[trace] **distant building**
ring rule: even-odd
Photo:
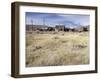
[[[65,27],[65,25],[57,25],[54,27],[43,25],[26,25],[26,31],[58,31],[56,32],[61,31],[70,32],[68,31],[73,32],[78,32],[89,31],[89,25],[87,26],[83,26],[75,27],[71,28],[73,27]]]
[[[55,31],[64,31],[65,27],[65,25],[56,25],[55,27]]]
[[[48,29],[48,26],[42,25],[26,25],[26,30],[29,31],[34,31],[38,30],[43,31]]]
[[[89,26],[81,26],[76,28],[75,27],[75,31],[81,32],[84,31],[89,31]]]

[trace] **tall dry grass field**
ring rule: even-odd
[[[30,33],[26,33],[26,67],[43,66],[52,66],[69,65],[74,65],[85,64],[89,64],[89,36],[88,32],[79,32],[81,33],[77,32],[34,32]]]

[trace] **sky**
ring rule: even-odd
[[[85,26],[90,24],[90,16],[88,15],[72,14],[66,14],[52,13],[38,13],[30,12],[26,12],[25,15],[25,21],[26,25],[45,25],[54,27],[56,25],[60,25],[58,24],[62,25],[66,25],[64,26],[69,27],[69,26],[72,27],[70,26],[74,27],[82,25]]]

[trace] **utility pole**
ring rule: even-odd
[[[43,25],[45,25],[45,18],[43,18]]]
[[[31,24],[33,27],[33,20],[31,18]]]
[[[32,24],[31,30],[33,30],[33,19],[31,19],[31,26]]]

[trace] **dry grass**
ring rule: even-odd
[[[88,32],[80,32],[82,33],[74,32],[61,32],[55,33],[47,32],[40,34],[42,33],[38,33],[34,32],[32,34],[28,34],[27,32],[26,37],[26,65],[27,67],[42,66],[50,66],[67,65],[72,65],[85,64],[89,64],[89,50],[88,45],[89,37]]]

